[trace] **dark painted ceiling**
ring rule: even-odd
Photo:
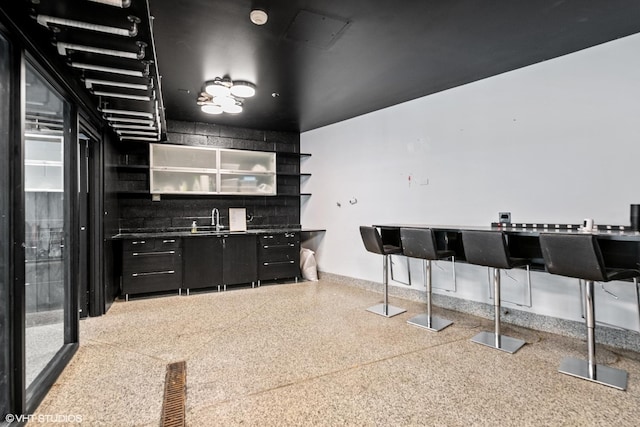
[[[155,18],[154,29],[167,118],[218,123],[254,128],[306,131],[399,103],[549,59],[635,33],[640,31],[640,2],[624,0],[395,0],[274,0],[269,2],[269,21],[260,28],[249,21],[250,0],[150,0],[150,11]],[[257,96],[245,102],[245,111],[240,115],[209,116],[199,111],[195,99],[204,81],[222,75],[257,83]],[[297,25],[290,29],[299,11],[307,11],[349,23],[331,44],[324,44],[332,33],[313,21],[302,30]]]
[[[259,129],[305,131],[576,51],[632,34],[640,32],[640,0],[264,0],[270,15],[265,26],[256,26],[248,20],[253,0],[148,0],[153,22],[157,64],[162,83],[162,95],[167,119],[207,122]],[[206,115],[195,103],[204,81],[223,76],[255,82],[258,94],[245,102],[244,112],[238,115]],[[20,4],[34,3],[35,10],[49,5],[67,5],[76,13],[97,9],[94,2],[75,0],[52,2],[41,0],[22,0]],[[96,23],[108,21],[109,16],[87,12],[83,20]],[[146,0],[132,0],[132,8],[138,3]]]

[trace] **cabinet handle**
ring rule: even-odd
[[[158,255],[175,254],[175,251],[171,250],[173,251],[163,251],[155,252],[133,253],[133,256],[150,255]]]
[[[295,247],[295,244],[291,243],[287,243],[289,244],[273,245],[263,245],[264,250],[265,249],[283,247]]]
[[[133,273],[132,276],[133,277],[147,276],[156,275],[173,274],[176,272],[173,270],[169,270],[167,271],[150,272],[144,273]]]
[[[264,262],[263,264],[264,266],[268,266],[274,264],[293,264],[296,262],[292,260],[289,261],[271,262]]]
[[[163,243],[174,243],[177,241],[174,239],[171,239],[167,240],[163,240]]]
[[[133,240],[132,245],[142,244],[144,244],[147,242],[143,241],[134,241]]]

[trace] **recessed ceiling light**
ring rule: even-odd
[[[253,9],[250,13],[250,21],[256,25],[265,25],[268,20],[268,15],[266,11],[261,9]]]

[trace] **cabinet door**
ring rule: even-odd
[[[230,284],[251,283],[257,281],[257,256],[256,239],[254,235],[226,235],[223,239],[223,282],[225,285]]]
[[[209,287],[216,286],[222,284],[222,238],[218,237],[192,237],[183,239],[184,263],[183,282],[183,287],[189,289]]]

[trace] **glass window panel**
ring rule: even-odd
[[[65,119],[65,102],[62,98],[31,65],[27,64],[25,70],[25,131],[24,140],[25,166],[24,171],[25,193],[25,284],[26,324],[25,339],[26,383],[28,387],[64,344],[64,318],[65,286],[68,273],[66,269],[68,253],[65,247],[64,159],[65,141],[63,131],[70,126]]]

